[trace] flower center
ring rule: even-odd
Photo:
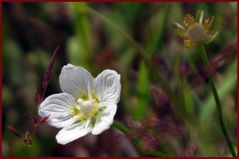
[[[201,24],[195,23],[197,24],[192,25],[188,30],[187,33],[190,38],[191,39],[195,42],[205,41],[204,40],[206,39],[207,35],[204,28]]]
[[[95,115],[98,110],[98,104],[95,99],[84,100],[81,98],[80,98],[76,101],[79,103],[82,116],[85,118],[89,118]]]
[[[95,116],[99,110],[99,103],[98,98],[94,95],[96,94],[92,93],[91,97],[86,96],[84,92],[77,100],[77,105],[73,106],[72,109],[71,115],[79,117],[76,119],[80,121],[90,118],[91,118]]]

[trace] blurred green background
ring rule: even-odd
[[[182,40],[177,37],[172,23],[176,21],[181,23],[187,13],[194,15],[198,9],[203,10],[206,16],[214,16],[215,20],[212,29],[219,32],[218,37],[206,47],[210,60],[216,61],[216,67],[213,74],[222,103],[225,122],[235,147],[237,139],[236,121],[237,97],[237,62],[236,58],[237,46],[237,2],[225,3],[153,3],[120,2],[110,3],[48,3],[3,3],[2,38],[2,63],[3,67],[2,90],[2,156],[9,156],[108,156],[157,156],[154,150],[161,152],[163,156],[230,156],[226,143],[219,127],[215,103],[207,80],[197,80],[203,78],[203,66],[198,49],[185,49],[182,44]],[[39,88],[53,52],[57,45],[61,46],[53,70],[52,76],[45,96],[60,92],[58,79],[62,66],[69,63],[85,67],[95,76],[104,69],[108,68],[116,70],[121,74],[122,91],[117,113],[115,118],[125,124],[131,131],[130,135],[123,135],[113,127],[97,136],[88,135],[65,146],[57,144],[55,138],[58,129],[45,125],[40,127],[34,136],[32,145],[29,149],[24,142],[13,135],[4,125],[9,124],[15,126],[22,135],[27,130],[32,131],[32,123],[23,119],[23,114],[33,115],[37,116],[37,109],[34,105],[34,94],[37,87]],[[135,41],[147,52],[143,55],[153,63],[154,69],[147,65],[134,45]],[[158,73],[167,81],[165,85],[160,85],[157,80]],[[169,87],[174,94],[169,94],[162,92],[163,87]],[[136,136],[141,144],[135,145],[131,136]],[[89,12],[89,8],[94,10]]]

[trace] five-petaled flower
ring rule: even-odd
[[[176,27],[176,31],[180,38],[181,37],[184,41],[184,45],[186,48],[190,48],[194,47],[198,44],[205,44],[210,42],[217,36],[218,32],[215,32],[211,31],[211,28],[213,23],[214,17],[204,19],[204,12],[202,11],[198,11],[195,18],[189,14],[187,14],[184,18],[182,25],[176,22],[174,24]]]
[[[117,72],[109,69],[105,70],[101,73],[95,78],[85,69],[81,67],[70,64],[63,66],[59,79],[60,86],[63,93],[55,94],[48,97],[40,104],[38,113],[42,117],[48,116],[48,124],[58,128],[62,128],[56,136],[56,139],[59,144],[66,144],[75,140],[91,132],[92,134],[97,135],[109,128],[113,121],[117,108],[117,103],[119,102],[121,89],[120,76]]]

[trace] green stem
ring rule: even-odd
[[[218,93],[213,80],[211,75],[211,71],[210,64],[208,59],[207,54],[204,47],[202,46],[201,45],[201,49],[200,53],[204,63],[205,63],[208,68],[209,72],[208,79],[209,77],[209,83],[211,87],[215,101],[218,113],[218,117],[220,126],[222,130],[223,134],[229,149],[233,157],[236,157],[236,154],[231,141],[227,130],[225,125],[223,117],[223,113],[221,104]]]

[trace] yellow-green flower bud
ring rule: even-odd
[[[211,29],[212,24],[214,19],[214,17],[204,19],[204,14],[202,11],[198,11],[195,18],[192,16],[188,14],[185,16],[182,24],[180,24],[176,22],[174,24],[176,27],[176,32],[184,41],[184,45],[186,48],[190,48],[194,47],[199,44],[206,44],[210,42],[215,38],[218,33],[219,32],[212,32]]]

